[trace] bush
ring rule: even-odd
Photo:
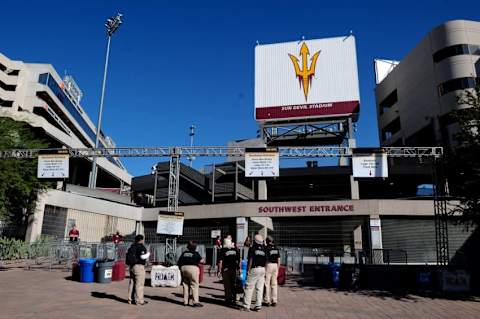
[[[48,256],[49,245],[52,239],[51,237],[46,236],[42,236],[37,240],[31,244],[21,240],[6,238],[0,238],[0,260],[11,260],[31,258],[43,256]]]
[[[28,244],[23,241],[15,239],[4,238],[0,238],[0,260],[6,260],[23,259],[28,257],[28,253],[29,249]]]

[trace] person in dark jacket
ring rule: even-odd
[[[128,304],[146,305],[148,302],[144,300],[145,269],[146,260],[149,258],[150,254],[144,245],[144,239],[143,235],[137,235],[135,238],[135,242],[131,245],[127,253],[127,262],[130,268],[130,278],[128,290]]]
[[[244,304],[241,310],[246,311],[250,311],[251,303],[254,291],[255,289],[256,297],[256,303],[254,311],[258,311],[261,310],[265,280],[266,251],[263,242],[263,237],[258,233],[254,238],[254,244],[249,248],[248,255],[248,267],[247,269],[248,273],[244,296]]]
[[[275,246],[274,241],[272,237],[268,236],[266,240],[266,244],[267,262],[266,266],[265,293],[265,303],[269,306],[276,306],[277,302],[278,283],[277,279],[280,266],[280,253],[278,247]]]
[[[197,246],[195,242],[189,241],[187,246],[187,250],[183,252],[179,259],[177,264],[181,271],[182,276],[182,280],[184,301],[184,306],[189,306],[189,292],[191,288],[193,297],[193,307],[203,307],[203,305],[199,303],[199,265],[202,261],[202,257],[200,255],[196,250]]]
[[[227,305],[231,305],[235,304],[236,298],[236,292],[235,287],[237,272],[239,268],[240,258],[240,254],[231,239],[232,238],[225,238],[223,243],[223,247],[220,252],[219,264],[219,268],[218,275],[222,275],[224,287],[225,295],[225,301]]]

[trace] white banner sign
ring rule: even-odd
[[[245,152],[245,177],[279,177],[279,152]]]
[[[157,228],[157,233],[159,234],[172,235],[181,236],[183,233],[184,213],[175,212],[177,213],[160,212],[158,217]]]
[[[384,178],[388,177],[388,167],[387,154],[374,154],[370,155],[354,155],[352,159],[353,173],[354,177],[362,177],[371,178],[380,177]]]
[[[68,154],[45,154],[38,156],[38,162],[37,177],[40,178],[61,178],[61,179],[69,177],[69,158]]]
[[[221,237],[221,230],[211,230],[211,238],[214,239],[218,237]]]

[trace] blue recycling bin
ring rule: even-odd
[[[242,259],[240,269],[241,270],[240,274],[240,278],[243,286],[245,286],[245,285],[247,278],[247,261]]]
[[[80,258],[79,260],[80,272],[80,282],[89,283],[93,282],[94,280],[94,271],[96,260],[95,258]]]
[[[330,263],[329,266],[331,274],[332,286],[336,288],[338,288],[340,279],[340,264],[338,263]]]

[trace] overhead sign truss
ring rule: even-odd
[[[20,149],[0,150],[0,158],[36,158],[43,151],[67,151],[71,158],[87,158],[96,156],[101,157],[152,157],[193,156],[214,157],[237,156],[244,156],[245,152],[245,148],[241,147],[207,147],[196,146],[192,147],[128,147],[106,148],[82,148],[60,149]],[[335,157],[351,157],[353,148],[346,147],[278,147],[279,157],[290,158]],[[385,147],[380,149],[390,157],[441,157],[443,154],[443,147]]]

